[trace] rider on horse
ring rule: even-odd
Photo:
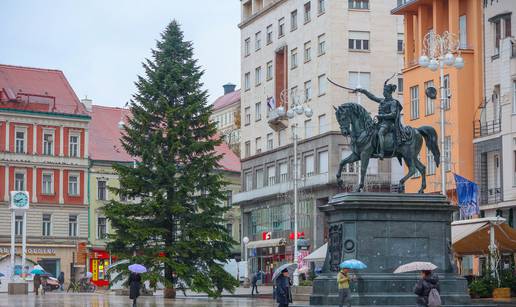
[[[378,143],[379,147],[378,158],[383,160],[385,153],[385,137],[388,132],[395,131],[393,139],[394,143],[393,152],[397,146],[408,139],[407,133],[401,125],[401,112],[403,108],[400,102],[392,97],[392,95],[396,90],[396,85],[386,83],[390,80],[386,80],[384,84],[383,94],[384,98],[380,98],[368,91],[364,89],[359,88],[354,91],[365,94],[368,98],[380,104],[377,117],[378,121]]]

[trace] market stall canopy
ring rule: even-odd
[[[316,261],[324,261],[326,257],[327,251],[328,243],[326,243],[320,247],[310,254],[304,258],[302,259],[305,261],[311,261],[315,262]]]
[[[277,239],[264,240],[252,241],[247,244],[247,248],[255,248],[270,247],[281,246],[286,244],[286,240],[283,238],[275,238]]]
[[[489,254],[490,236],[489,232],[490,228],[490,224],[493,224],[495,232],[495,241],[498,249],[502,252],[516,252],[516,230],[505,223],[505,219],[499,217],[497,218],[483,218],[460,221],[453,222],[451,225],[453,250],[457,255],[482,255]]]

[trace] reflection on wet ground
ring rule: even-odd
[[[117,296],[109,294],[78,294],[56,293],[48,293],[44,296],[36,296],[32,294],[26,295],[8,295],[4,293],[0,295],[0,306],[18,307],[19,306],[65,307],[80,306],[103,307],[126,306],[132,306],[132,302],[127,296]],[[217,299],[211,299],[202,297],[190,298],[165,299],[160,295],[155,297],[139,297],[137,306],[142,307],[180,306],[193,307],[199,307],[203,306],[214,307],[231,307],[235,306],[244,307],[270,307],[275,305],[273,299],[225,297]]]

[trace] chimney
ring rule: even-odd
[[[228,83],[224,85],[223,84],[224,91],[224,95],[228,94],[229,93],[234,92],[236,85],[234,84]]]
[[[81,99],[82,104],[83,104],[88,112],[91,112],[92,110],[92,101],[93,100],[89,99],[86,95],[85,98]]]

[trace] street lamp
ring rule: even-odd
[[[245,283],[248,283],[248,271],[249,273],[248,266],[249,268],[248,261],[247,248],[247,244],[248,244],[250,240],[249,239],[246,235],[245,237],[243,237],[242,241],[244,244],[244,259],[246,263],[245,278]]]
[[[297,121],[293,121],[292,125],[293,149],[294,162],[293,160],[294,168],[293,173],[294,179],[294,262],[296,265],[296,269],[294,273],[293,279],[295,287],[299,285],[299,273],[297,268],[298,260],[298,212],[298,170],[297,147],[298,143],[297,126],[298,126]],[[292,93],[293,99],[292,98],[293,103],[290,109],[286,113],[286,115],[289,120],[293,120],[297,116],[303,116],[310,119],[313,114],[313,110],[307,106],[303,106],[299,101],[298,97],[295,97],[295,93]]]
[[[461,55],[459,49],[459,40],[457,36],[447,31],[443,32],[441,35],[437,34],[432,30],[426,34],[423,40],[423,47],[422,54],[419,59],[419,65],[423,67],[428,68],[432,71],[440,70],[440,124],[441,146],[441,152],[444,157],[445,147],[445,103],[448,95],[445,91],[444,82],[444,69],[445,65],[450,67],[453,66],[457,69],[460,69],[464,67],[464,60]],[[448,161],[441,161],[441,180],[442,194],[446,196],[446,173],[445,166]],[[453,54],[458,52],[457,57]]]

